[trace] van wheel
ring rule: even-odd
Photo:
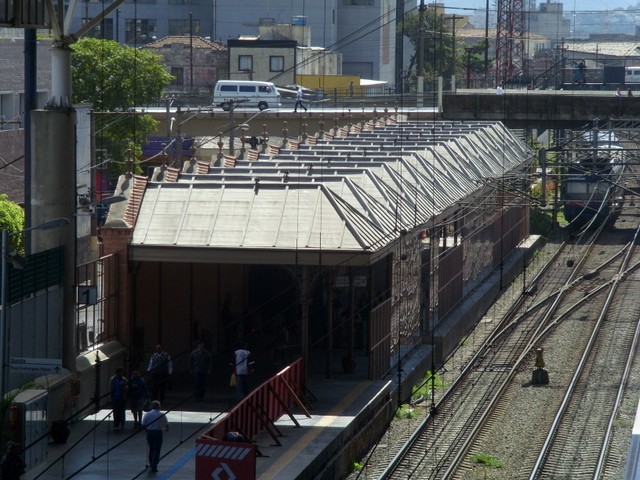
[[[224,101],[221,105],[221,107],[225,112],[229,111],[231,107],[229,103],[225,102]]]
[[[258,107],[260,111],[264,110],[268,108],[268,104],[265,102],[259,102]]]

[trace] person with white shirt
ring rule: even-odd
[[[298,88],[297,92],[296,93],[296,102],[294,108],[294,112],[298,112],[297,111],[298,106],[302,108],[306,113],[307,109],[303,104],[302,99],[303,101],[303,93],[301,88]]]
[[[149,447],[148,460],[151,472],[157,472],[163,438],[163,431],[169,431],[169,424],[166,417],[166,413],[160,411],[161,405],[159,401],[155,400],[151,404],[151,410],[143,414],[142,425],[146,431],[148,447]]]
[[[246,396],[249,390],[248,376],[249,376],[252,370],[253,361],[251,363],[249,359],[251,352],[247,349],[247,345],[244,341],[234,353],[234,366],[236,377],[236,384],[237,400],[240,401]]]

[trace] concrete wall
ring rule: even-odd
[[[110,389],[109,382],[117,367],[125,367],[126,351],[118,342],[111,342],[104,345],[97,350],[85,353],[77,357],[76,362],[77,373],[73,374],[67,370],[60,374],[52,374],[39,377],[34,380],[34,388],[38,390],[47,390],[48,394],[47,415],[47,421],[50,422],[61,419],[75,421],[83,418],[94,411],[96,392],[100,396],[100,407],[107,407],[110,400],[109,395]]]
[[[302,84],[299,79],[301,75],[314,75],[318,76],[335,75],[340,75],[342,71],[342,56],[340,53],[317,49],[307,48],[297,48],[297,54],[296,77],[296,83]]]
[[[396,3],[389,0],[353,0],[338,3],[338,38],[342,40],[335,48],[343,54],[343,74],[352,75],[395,83],[395,16],[394,11]],[[359,32],[355,36],[352,32]]]
[[[384,433],[393,414],[395,408],[394,399],[392,398],[393,390],[391,382],[387,382],[387,384],[381,387],[377,396],[372,399],[356,416],[354,421],[350,422],[347,428],[344,428],[334,442],[330,443],[322,453],[317,456],[300,478],[313,478],[317,480],[332,480],[345,477],[345,473],[351,472],[354,459],[362,458],[368,450]]]
[[[249,80],[272,81],[277,85],[282,86],[295,83],[296,66],[297,62],[295,41],[249,41],[245,42],[237,40],[228,42],[229,56],[229,79],[236,80]],[[272,56],[284,57],[284,72],[270,71],[270,60]],[[251,56],[253,65],[251,73],[239,70],[239,56]]]
[[[640,96],[628,97],[615,97],[613,92],[592,92],[582,91],[579,95],[574,92],[513,90],[507,89],[502,96],[492,92],[459,92],[455,94],[445,94],[443,100],[443,118],[447,120],[482,120],[501,121],[510,128],[525,128],[546,127],[551,124],[556,128],[581,128],[585,123],[590,124],[594,118],[602,118],[627,116],[631,118],[635,117],[640,109]]]
[[[0,38],[0,92],[24,92],[24,38]],[[37,87],[38,91],[48,91],[51,83],[51,55],[52,39],[39,39],[37,43]]]
[[[213,86],[220,79],[226,79],[228,73],[227,69],[228,55],[226,48],[215,48],[218,44],[211,45],[203,39],[193,39],[193,50],[188,36],[181,37],[170,37],[154,42],[153,47],[144,47],[163,56],[165,69],[170,73],[175,73],[177,69],[182,69],[182,78],[178,78],[167,90],[176,90],[180,87],[204,87],[210,93]],[[191,71],[193,71],[193,83],[191,79]]]

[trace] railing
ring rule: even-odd
[[[96,346],[117,337],[116,324],[105,319],[105,311],[116,312],[118,296],[117,275],[117,258],[113,255],[108,255],[77,267],[77,284],[80,291],[86,290],[88,292],[90,288],[94,288],[96,293],[95,302],[87,300],[78,301],[76,307],[76,345],[78,354],[87,350],[93,350]]]
[[[400,104],[416,106],[418,99],[418,94],[407,87],[404,92],[397,90],[392,86],[378,86],[359,89],[352,95],[345,89],[335,89],[317,90],[312,93],[308,93],[303,96],[303,102],[314,107],[323,106],[351,108],[391,105]],[[187,95],[176,95],[172,101],[170,108],[183,107],[208,109],[212,108],[212,97]],[[421,101],[425,107],[435,107],[437,100],[437,91],[427,86],[421,97]],[[295,95],[281,95],[281,106],[286,107],[293,106],[296,100]],[[144,107],[166,107],[166,101],[160,101],[154,104],[149,104]]]

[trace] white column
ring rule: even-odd
[[[52,94],[49,105],[51,107],[56,107],[65,108],[71,106],[72,91],[71,70],[71,48],[67,45],[56,45],[52,50],[52,70],[51,74],[52,82],[52,86],[51,90]]]

